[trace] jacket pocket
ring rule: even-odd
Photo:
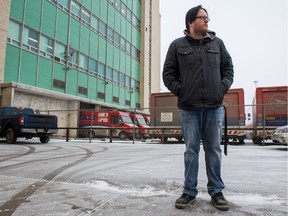
[[[207,46],[206,50],[208,61],[211,64],[220,65],[220,50],[216,48],[208,47]]]
[[[194,57],[195,59],[195,54],[192,48],[190,47],[184,47],[186,48],[182,48],[178,49],[177,54],[178,56],[179,68],[182,69],[189,66],[193,64],[195,60]]]

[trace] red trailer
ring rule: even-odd
[[[177,141],[182,141],[182,133],[180,124],[179,111],[177,104],[177,97],[169,92],[163,92],[159,93],[152,93],[150,98],[151,102],[150,115],[151,119],[151,127],[156,127],[156,130],[150,130],[150,136],[153,138],[162,138],[162,128],[165,128],[164,133],[164,141],[167,141],[168,138],[175,138],[179,140]],[[227,111],[228,122],[228,139],[237,139],[240,143],[244,143],[245,136],[245,118],[244,95],[244,90],[241,88],[234,89],[230,89],[225,96],[223,102],[226,107]],[[223,134],[224,137],[224,131]]]
[[[227,120],[228,132],[227,130],[228,139],[231,139],[235,141],[239,140],[239,143],[243,144],[246,137],[245,126],[245,113],[244,90],[241,88],[236,88],[228,90],[228,91],[224,97],[223,103],[226,108],[227,112]]]
[[[271,134],[273,130],[280,126],[287,125],[287,94],[288,86],[276,86],[272,87],[257,87],[253,101],[253,131],[252,138],[254,144],[258,144],[262,143],[264,136],[264,140],[271,139]]]

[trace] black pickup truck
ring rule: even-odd
[[[16,143],[17,137],[25,137],[26,139],[30,139],[34,137],[39,137],[41,143],[48,143],[51,135],[58,132],[57,125],[57,116],[53,115],[47,115],[37,114],[30,108],[24,108],[13,106],[6,106],[0,108],[0,137],[6,137],[6,142],[11,144]]]

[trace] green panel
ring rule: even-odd
[[[20,49],[13,46],[9,44],[7,44],[6,51],[5,65],[4,80],[6,82],[12,82],[10,81],[18,82],[18,72],[20,53]]]
[[[127,29],[126,27],[127,32],[127,36],[126,38],[130,43],[132,39],[132,37],[131,39],[132,35],[132,27],[131,23],[127,23]]]
[[[112,28],[114,29],[115,24],[114,20],[115,16],[115,11],[114,7],[112,7],[109,3],[108,10],[109,10],[108,13],[109,17],[108,15],[108,25]]]
[[[62,43],[67,44],[68,30],[68,15],[62,11],[58,9],[57,25],[56,30],[56,39],[59,41],[64,42]],[[78,33],[79,35],[79,32]]]
[[[97,1],[93,0],[92,3],[92,11],[98,18],[100,15],[100,7],[101,1],[99,0],[95,0]]]
[[[16,0],[11,0],[10,15],[12,17],[17,20],[22,21],[24,16],[24,7],[25,9],[24,5],[25,1],[21,0],[22,1]]]
[[[37,87],[48,89],[52,89],[52,72],[53,70],[52,65],[52,61],[49,60],[45,58],[41,57],[39,57],[38,77]]]
[[[119,93],[120,87],[117,85],[113,85],[113,96],[119,97]]]
[[[97,91],[104,92],[105,90],[106,85],[104,80],[102,79],[98,79],[97,82]]]
[[[96,87],[97,83],[97,79],[95,77],[89,76],[88,85],[88,98],[92,99],[96,99],[97,95],[97,89]]]
[[[101,0],[101,5],[100,16],[101,20],[105,22],[106,24],[107,20],[107,13],[108,5],[107,0]]]
[[[81,26],[81,32],[80,41],[81,45],[80,43],[80,48],[81,52],[85,53],[85,54],[89,55],[89,40],[90,36],[89,36],[90,31],[89,30],[86,26],[82,25]]]
[[[99,37],[99,61],[103,62],[104,64],[106,61],[106,40],[101,37]]]
[[[54,76],[53,78],[60,80],[65,81],[65,77],[66,71],[65,73],[66,68],[65,70],[65,65],[61,64],[55,62],[54,65]],[[70,73],[72,70],[69,71],[69,72]]]
[[[67,93],[71,95],[77,95],[77,89],[78,91],[77,82],[77,76],[78,72],[74,69],[68,71],[67,84]]]
[[[115,29],[113,29],[120,33],[121,31],[121,16],[119,12],[117,11],[115,11]]]
[[[91,6],[91,1],[93,0],[82,0],[81,2],[86,8],[90,10]]]
[[[113,99],[112,101],[112,92],[113,88],[111,88],[111,85],[106,85],[105,100],[106,103],[112,103]]]
[[[98,36],[99,37],[96,33],[91,31],[90,36],[90,55],[91,57],[96,59],[97,61],[98,59],[98,43],[99,45],[98,38],[99,40]]]
[[[120,71],[124,73],[125,73],[126,65],[126,56],[125,51],[124,53],[121,49],[120,52]]]
[[[74,19],[72,17],[71,19],[70,36],[70,45],[75,49],[79,49],[80,33],[79,35],[80,29],[80,23]]]
[[[87,87],[88,83],[88,77],[86,73],[79,72],[78,75],[78,86],[85,87]]]
[[[26,2],[25,19],[24,23],[34,28],[35,29],[40,30],[40,23],[41,13],[42,1],[38,1],[28,0]]]
[[[116,47],[114,47],[114,69],[120,70],[120,49]]]
[[[24,50],[23,49],[21,59],[20,78],[19,82],[22,83],[30,85],[35,86],[36,80],[37,59],[37,55],[31,53]]]
[[[127,36],[127,20],[123,17],[121,15],[121,34],[125,39]]]
[[[44,7],[42,21],[42,32],[52,37],[54,37],[55,26],[56,14],[56,7],[47,1],[44,1]]]
[[[113,67],[113,63],[114,51],[113,52],[114,48],[112,44],[108,42],[107,45],[107,65],[111,67]]]
[[[126,55],[126,68],[125,73],[128,75],[130,75],[131,69],[131,57],[128,55]]]
[[[124,107],[125,105],[125,89],[123,87],[119,87],[119,105]]]

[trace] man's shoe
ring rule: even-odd
[[[193,200],[195,200],[195,196],[193,196],[183,193],[180,198],[177,199],[175,203],[175,207],[178,209],[183,209],[187,207],[190,203],[192,203]]]
[[[214,206],[219,210],[224,211],[228,211],[229,209],[229,202],[227,201],[222,193],[223,192],[221,192],[216,194],[212,197],[211,201]]]

